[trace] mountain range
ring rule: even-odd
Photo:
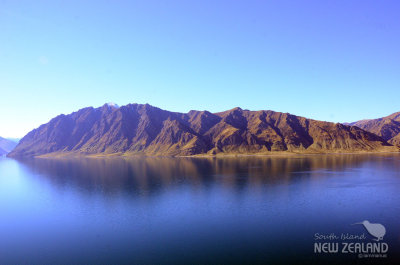
[[[3,156],[7,154],[15,148],[17,144],[17,142],[7,139],[0,137],[0,156]]]
[[[268,110],[252,111],[236,108],[222,112],[214,113],[206,111],[191,111],[187,113],[170,112],[147,104],[130,104],[120,107],[114,104],[106,104],[98,108],[89,107],[67,115],[60,115],[54,118],[49,122],[28,133],[8,156],[16,157],[77,154],[90,155],[159,155],[174,156],[232,154],[268,154],[280,152],[307,153],[351,152],[368,151],[398,151],[398,148],[388,143],[383,136],[374,134],[356,126],[314,120],[285,113],[276,112]]]
[[[398,112],[382,118],[365,120],[349,123],[348,125],[356,126],[380,136],[390,144],[400,146],[400,112]]]

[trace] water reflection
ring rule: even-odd
[[[385,240],[390,246],[390,259],[381,261],[394,264],[400,258],[396,251],[400,245],[400,228],[398,224],[400,209],[400,154],[364,155],[319,155],[276,157],[174,158],[159,157],[46,159],[30,159],[17,162],[10,159],[0,160],[0,209],[2,213],[0,220],[0,263],[13,264],[233,264],[344,264],[363,262],[353,255],[320,256],[313,253],[314,233],[363,233],[363,227],[350,225],[356,222],[367,220],[384,224],[387,230]]]
[[[348,173],[354,168],[359,168],[361,164],[372,162],[386,168],[392,167],[392,171],[400,171],[397,156],[392,154],[372,155],[319,155],[276,157],[254,157],[246,156],[242,157],[208,158],[171,158],[165,157],[101,158],[30,159],[19,161],[34,172],[44,177],[54,184],[60,187],[71,185],[85,192],[100,192],[110,195],[122,192],[143,196],[160,192],[164,190],[182,185],[189,185],[197,189],[206,189],[213,185],[217,184],[233,189],[240,190],[248,186],[254,187],[262,185],[284,184],[314,178],[329,177],[331,171],[337,177],[339,172]]]

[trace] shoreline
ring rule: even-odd
[[[104,154],[100,153],[100,154],[69,153],[51,153],[43,155],[28,157],[9,157],[5,156],[5,157],[15,159],[37,158],[46,159],[81,158],[133,158],[137,157],[148,158],[222,158],[245,157],[292,157],[311,156],[334,155],[366,155],[389,154],[400,154],[400,150],[395,151],[362,151],[340,152],[291,152],[285,151],[281,152],[261,153],[230,153],[208,154],[184,155],[160,155],[138,154],[120,153]]]

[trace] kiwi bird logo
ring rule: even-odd
[[[370,223],[369,221],[365,220],[365,221],[353,224],[361,224],[365,227],[369,234],[377,238],[373,240],[379,241],[382,240],[383,240],[384,235],[386,234],[386,230],[384,226],[382,224],[376,223]]]

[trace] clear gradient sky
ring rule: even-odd
[[[173,111],[186,112],[192,109],[220,111],[238,106],[250,110],[270,109],[322,120],[341,122],[385,116],[400,110],[400,1],[337,0],[293,1],[252,1],[217,1],[155,1],[151,0],[137,1],[54,1],[31,1],[0,0],[0,137],[20,137],[59,114],[66,114],[87,106],[99,106],[107,102],[114,102],[120,105],[131,103],[146,103]]]

